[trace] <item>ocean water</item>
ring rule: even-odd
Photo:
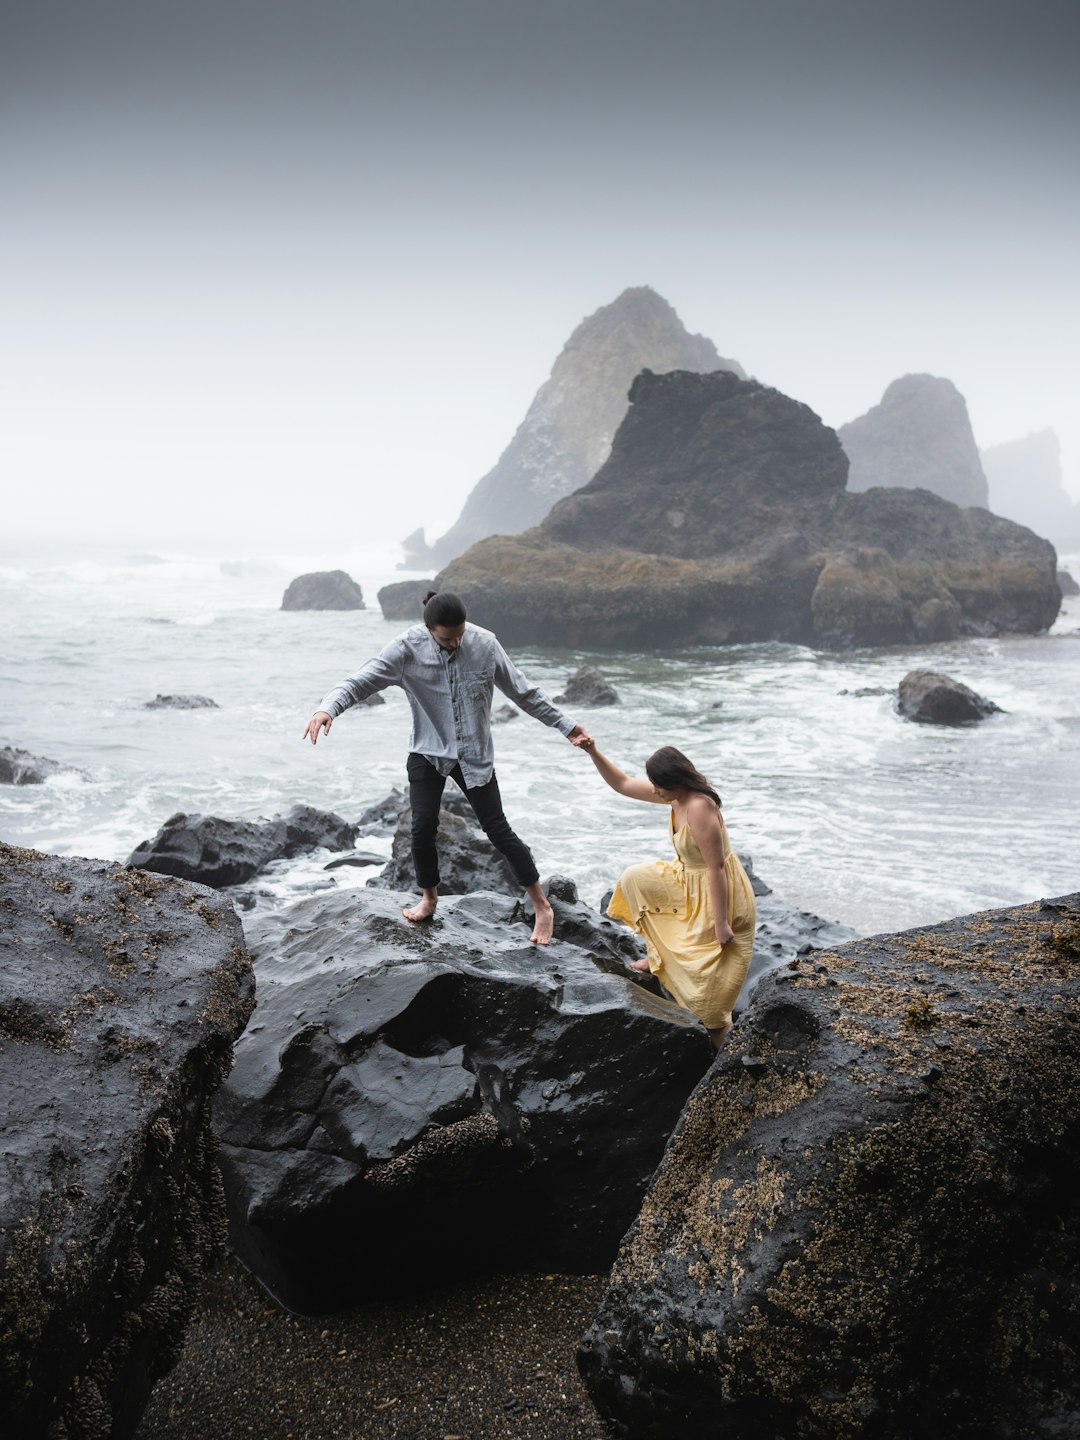
[[[732,838],[782,899],[869,935],[1080,889],[1080,598],[1073,598],[1049,634],[831,655],[782,644],[635,654],[518,648],[513,658],[553,696],[580,662],[598,664],[622,696],[619,707],[577,712],[607,753],[633,773],[659,744],[677,744],[708,774],[721,793]],[[352,818],[404,781],[410,717],[401,692],[387,691],[386,705],[349,711],[315,749],[300,736],[324,692],[405,627],[383,619],[374,595],[381,584],[402,578],[393,548],[372,547],[328,556],[185,556],[168,553],[0,554],[0,741],[77,768],[38,787],[0,786],[0,838],[42,850],[122,860],[177,810],[255,819],[305,802]],[[603,785],[588,759],[553,732],[521,715],[496,729],[497,770],[509,818],[534,850],[541,875],[567,873],[594,904],[627,863],[667,853],[664,811],[622,800]],[[916,666],[944,670],[999,704],[1005,713],[964,730],[917,726],[898,718],[891,696],[855,696],[854,689],[895,685]],[[285,613],[278,608],[286,585],[298,573],[344,567],[362,584],[369,609],[349,613]],[[363,885],[371,870],[325,871],[328,854],[276,865],[260,884],[263,904],[279,903],[316,886]],[[143,707],[160,692],[212,697],[218,710],[150,711]],[[360,845],[389,853],[388,839],[361,840]],[[1063,557],[1078,576],[1080,557]]]

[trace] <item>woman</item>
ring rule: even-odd
[[[717,793],[681,751],[668,745],[656,751],[646,763],[647,780],[629,777],[598,750],[594,740],[583,744],[607,785],[628,798],[670,806],[670,832],[677,859],[636,865],[623,871],[606,912],[646,937],[647,956],[632,968],[652,971],[677,1002],[701,1019],[716,1050],[722,1047],[732,1028],[731,1009],[745,980],[752,953],[756,916],[754,892],[739,858],[729,846]]]

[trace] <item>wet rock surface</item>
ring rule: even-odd
[[[920,1435],[999,1438],[1073,1435],[1080,1420],[1080,1367],[1073,1338],[1080,1291],[1080,894],[853,943],[766,978],[731,1043],[692,1096],[616,1261],[609,1288],[578,1359],[589,1390],[615,1434],[649,1440],[802,1436],[810,1440],[882,1440]]]
[[[618,693],[601,671],[593,666],[583,665],[568,678],[565,693],[555,697],[556,703],[604,706],[608,706],[620,703]]]
[[[571,886],[555,883],[556,940],[546,949],[528,943],[531,919],[507,897],[484,894],[442,900],[435,921],[412,926],[400,916],[409,895],[367,890],[316,896],[248,926],[259,984],[259,1009],[237,1048],[237,1065],[215,1108],[237,1254],[281,1302],[300,1312],[319,1313],[367,1298],[424,1289],[464,1276],[511,1270],[592,1272],[610,1262],[687,1095],[710,1061],[708,1042],[694,1020],[622,975],[603,971],[623,966],[629,933],[578,905]]]
[[[251,1013],[254,983],[238,920],[228,906],[209,890],[99,862],[57,857],[0,845],[0,1268],[0,1421],[7,1437],[126,1436],[133,1432],[153,1381],[172,1365],[205,1268],[221,1253],[225,1234],[224,1207],[209,1122],[210,1096],[229,1069],[232,1043]]]
[[[847,460],[836,436],[808,407],[778,392],[730,373],[655,375],[645,371],[631,386],[631,405],[606,462],[586,485],[557,503],[543,522],[530,531],[484,539],[446,566],[435,582],[464,596],[472,620],[496,628],[503,643],[630,649],[779,640],[830,648],[934,642],[962,636],[1045,629],[1061,607],[1054,548],[1027,529],[977,508],[963,508],[926,490],[886,487],[855,494],[846,490]]]
[[[930,670],[917,670],[908,673],[901,681],[898,690],[897,708],[903,717],[918,723],[952,726],[975,723],[995,713],[1002,713],[1000,707],[952,677]]]
[[[361,586],[341,569],[325,572],[310,572],[295,578],[285,590],[280,608],[287,611],[308,610],[334,610],[339,611],[360,610],[365,608]]]
[[[154,837],[136,848],[126,861],[127,866],[188,880],[218,888],[246,883],[275,859],[293,857],[308,850],[323,848],[338,851],[352,849],[358,829],[336,815],[297,804],[284,817],[254,821],[178,813],[168,819]]]

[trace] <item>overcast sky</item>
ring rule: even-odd
[[[982,447],[1051,426],[1061,435],[1067,484],[1080,497],[1079,7],[1074,0],[510,0],[141,0],[135,5],[29,0],[0,10],[0,463],[6,538],[83,535],[168,549],[191,543],[323,550],[339,536],[439,534],[506,444],[574,326],[629,285],[650,284],[721,351],[838,425],[871,408],[892,378],[916,370],[949,377],[964,394]]]

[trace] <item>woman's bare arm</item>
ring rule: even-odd
[[[650,781],[629,776],[600,752],[594,740],[580,745],[589,755],[601,776],[612,789],[628,798],[652,803],[663,804],[668,803],[657,796]]]
[[[691,832],[706,864],[708,876],[708,889],[717,940],[720,945],[726,944],[734,936],[728,914],[729,900],[727,879],[724,867],[724,843],[722,823],[715,805],[706,795],[694,795],[687,805],[687,818]]]

